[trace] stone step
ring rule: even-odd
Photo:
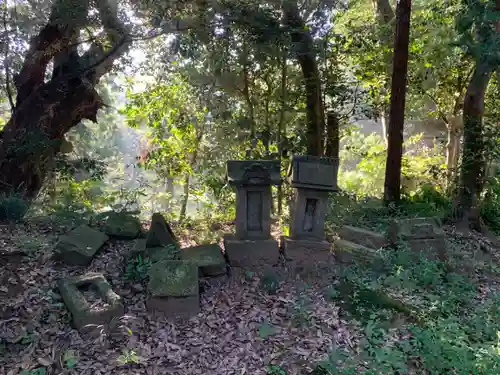
[[[349,241],[340,239],[333,242],[333,250],[337,259],[341,262],[346,263],[350,263],[359,262],[367,264],[371,264],[372,263],[379,258],[377,251],[371,248]]]
[[[388,242],[385,236],[379,233],[369,230],[362,228],[351,226],[344,226],[338,229],[338,233],[341,239],[355,243],[369,248],[376,249],[382,248],[388,244]]]

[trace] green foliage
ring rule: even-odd
[[[268,365],[267,368],[267,375],[287,375],[287,373],[281,366],[277,365]]]
[[[280,286],[280,278],[275,271],[270,270],[266,270],[262,277],[261,276],[260,282],[261,288],[265,290],[267,294],[273,295],[271,294],[276,294]]]
[[[21,373],[21,375],[46,375],[47,373],[47,372],[46,368],[43,368],[42,367],[32,370],[23,370]]]
[[[29,202],[19,196],[15,195],[8,195],[6,196],[0,197],[0,221],[9,221],[16,222],[22,220],[27,211],[29,207]]]
[[[120,365],[140,364],[141,363],[141,359],[134,350],[123,350],[122,354],[117,358],[117,363]]]
[[[137,255],[136,257],[129,259],[126,267],[125,274],[126,279],[138,282],[146,280],[148,277],[148,272],[151,266],[151,260],[140,255]]]

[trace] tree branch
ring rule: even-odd
[[[7,7],[5,4],[5,10],[3,16],[3,23],[5,31],[5,50],[4,59],[5,81],[6,81],[5,85],[8,98],[11,109],[11,112],[13,112],[15,107],[12,92],[10,85],[10,69],[8,59],[9,51],[10,47],[9,32],[7,25]]]

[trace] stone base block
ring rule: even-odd
[[[444,237],[441,238],[422,239],[414,240],[409,240],[408,243],[410,250],[416,254],[420,254],[424,255],[427,259],[434,260],[446,260],[446,243]]]
[[[163,316],[169,318],[188,318],[197,315],[200,311],[200,304],[199,295],[192,295],[194,296],[180,297],[150,297],[146,303],[148,311],[153,315],[158,316]]]
[[[359,262],[366,265],[373,265],[379,258],[376,250],[364,246],[359,244],[344,240],[336,240],[334,243],[334,251],[336,259],[343,263],[351,264],[354,263]]]
[[[281,244],[286,260],[292,262],[298,266],[311,264],[312,265],[319,263],[332,263],[334,259],[331,249],[331,244],[327,241],[300,240],[296,240],[283,236],[281,238]]]
[[[380,234],[376,232],[361,228],[350,226],[344,226],[338,229],[338,233],[341,239],[362,245],[369,248],[376,249],[382,248],[386,246],[389,242],[384,235]]]
[[[224,238],[224,244],[225,252],[229,260],[229,264],[233,267],[251,268],[254,267],[271,266],[277,264],[279,259],[279,248],[278,243],[275,239],[259,240],[238,240],[232,235],[226,235]]]
[[[182,249],[182,259],[194,262],[199,268],[201,277],[215,277],[225,275],[227,271],[226,268],[226,262],[222,252],[222,250],[218,244],[209,244],[207,245],[200,245]]]
[[[110,285],[106,280],[102,274],[90,273],[79,277],[69,278],[59,280],[58,284],[61,295],[68,309],[72,313],[74,327],[81,331],[85,327],[86,331],[94,326],[108,323],[113,318],[122,316],[124,313],[124,308],[120,296],[113,292]],[[106,304],[102,306],[92,306],[79,289],[87,285],[91,286],[95,289],[97,296]]]

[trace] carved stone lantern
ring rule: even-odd
[[[231,265],[243,267],[258,265],[277,261],[279,254],[277,241],[271,239],[271,216],[272,198],[271,185],[281,185],[280,161],[271,160],[246,160],[238,161],[232,160],[227,162],[227,175],[228,181],[236,190],[236,235],[228,235],[224,237],[225,250]]]

